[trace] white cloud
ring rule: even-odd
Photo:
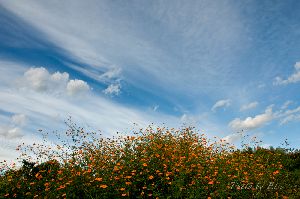
[[[242,120],[239,118],[234,119],[234,120],[229,123],[229,127],[230,127],[234,130],[238,131],[245,130],[243,131],[255,129],[261,127],[267,123],[267,122],[271,121],[274,117],[272,110],[272,106],[269,106],[265,111],[265,113],[251,117],[247,117],[246,119]]]
[[[76,95],[80,95],[84,93],[85,93],[90,90],[90,89],[89,85],[85,82],[84,81],[75,79],[76,80],[70,80],[68,83],[66,88],[69,95],[73,96]]]
[[[211,109],[212,111],[216,111],[216,109],[223,108],[227,107],[231,105],[231,100],[227,99],[225,99],[217,101]]]
[[[281,77],[276,77],[274,82],[272,83],[275,85],[284,85],[292,83],[295,83],[300,81],[300,62],[296,62],[295,66],[294,64],[295,72],[286,79],[282,79]]]
[[[17,114],[13,115],[11,119],[14,124],[16,125],[23,126],[25,125],[27,120],[26,115],[22,114]]]
[[[37,67],[39,68],[31,68],[24,73],[23,79],[21,79],[20,83],[20,87],[24,89],[34,90],[34,91],[47,93],[52,94],[58,94],[63,95],[66,91],[70,96],[80,95],[90,90],[90,89],[89,85],[85,82],[84,81],[75,79],[76,80],[69,80],[69,74],[65,72],[62,73],[58,71],[52,74],[50,74],[46,68],[42,67]]]
[[[118,95],[120,94],[120,90],[121,88],[120,84],[112,84],[108,86],[103,92],[107,95]]]
[[[248,104],[244,105],[240,108],[240,111],[246,111],[247,110],[256,108],[258,104],[258,102],[254,101],[256,102],[252,102]]]
[[[69,79],[69,74],[65,72],[61,73],[60,72],[56,72],[50,76],[50,80],[49,84],[51,85],[53,91],[54,90],[64,90],[67,83],[68,83]]]
[[[50,75],[48,71],[43,67],[39,67],[41,68],[31,68],[27,71],[24,74],[25,82],[24,82],[26,87],[27,86],[37,91],[44,91],[48,90],[48,87]]]

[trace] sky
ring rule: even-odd
[[[118,131],[126,135],[131,133],[134,128],[143,128],[151,124],[170,127],[193,126],[210,137],[216,136],[225,139],[231,143],[241,142],[243,134],[262,141],[261,146],[281,146],[287,138],[290,147],[299,148],[300,138],[300,0],[247,0],[243,1],[225,0],[152,1],[90,0],[84,1],[76,0],[28,1],[0,0],[0,160],[12,160],[17,157],[16,146],[23,142],[27,144],[42,142],[39,130],[63,133],[67,128],[64,123],[70,116],[76,124],[90,130],[98,130],[107,136],[113,136]]]

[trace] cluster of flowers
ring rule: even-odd
[[[23,167],[16,170],[11,169],[0,176],[0,197],[13,198],[27,197],[32,198],[50,198],[54,197],[65,198],[117,198],[121,197],[138,198],[232,198],[286,197],[285,195],[294,191],[286,186],[287,176],[282,161],[282,154],[261,148],[255,148],[255,151],[248,151],[238,150],[221,139],[213,142],[209,141],[204,135],[196,132],[194,128],[173,129],[150,127],[130,136],[122,136],[111,138],[100,137],[95,133],[89,133],[75,126],[71,126],[65,136],[71,138],[72,144],[66,139],[61,139],[61,144],[53,146],[42,144],[20,148],[28,159],[28,154],[39,158],[37,163],[30,163],[30,161],[23,161]],[[277,186],[270,187],[270,183]]]

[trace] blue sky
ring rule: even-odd
[[[287,138],[292,147],[299,148],[300,138],[299,126],[300,118],[300,1],[295,0],[277,1],[272,0],[254,1],[144,1],[36,1],[30,0],[23,2],[13,1],[0,1],[0,107],[0,159],[10,159],[17,156],[14,148],[21,142],[29,143],[41,141],[36,129],[48,131],[58,130],[62,132],[65,128],[64,121],[70,116],[79,124],[91,129],[98,129],[108,136],[120,131],[128,135],[136,122],[140,128],[152,124],[178,127],[182,125],[192,125],[209,136],[216,136],[226,139],[230,142],[240,142],[241,136],[235,132],[243,131],[262,140],[264,146],[279,146]]]

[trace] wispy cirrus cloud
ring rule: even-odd
[[[26,124],[27,120],[27,118],[25,114],[17,114],[13,115],[11,119],[14,124],[16,125],[23,126]]]
[[[281,110],[285,110],[286,109],[292,104],[293,104],[293,101],[289,100],[288,100],[281,106]]]
[[[14,139],[18,138],[23,137],[22,127],[26,126],[27,118],[25,114],[15,114],[11,116],[6,116],[5,120],[3,117],[2,120],[7,121],[7,122],[3,124],[0,123],[0,136],[1,136],[6,139]]]
[[[122,78],[122,70],[121,68],[116,66],[112,66],[108,65],[109,66],[103,66],[99,68],[97,68],[86,66],[78,66],[73,64],[67,63],[65,64],[69,66],[69,67],[81,73],[90,78],[102,83],[107,83],[121,80]]]
[[[295,72],[286,79],[282,79],[282,77],[276,77],[273,83],[275,85],[286,85],[292,83],[296,83],[300,81],[300,62],[296,62],[294,66],[295,70]]]
[[[258,102],[256,101],[254,102],[252,102],[248,104],[244,105],[240,108],[240,111],[244,111],[256,108],[258,104]]]
[[[213,111],[215,111],[220,108],[225,108],[230,106],[231,104],[231,100],[229,99],[222,99],[224,100],[220,100],[215,103],[211,109]]]
[[[297,107],[293,109],[281,109],[281,111],[277,113],[277,118],[281,119],[280,120],[280,125],[284,125],[290,122],[296,121],[300,121],[300,106]]]
[[[61,2],[55,1],[48,3],[30,1],[26,4],[19,4],[13,1],[2,5],[45,34],[48,40],[69,52],[69,56],[87,65],[86,70],[78,68],[82,73],[96,79],[107,79],[119,73],[121,67],[124,80],[144,90],[158,93],[167,92],[170,100],[179,94],[200,95],[207,92],[214,93],[223,92],[225,89],[215,89],[222,85],[234,85],[232,81],[236,71],[229,62],[237,58],[236,54],[243,45],[239,45],[236,41],[247,42],[244,32],[243,23],[240,19],[240,13],[232,4],[223,2],[219,3],[207,1],[184,5],[179,1],[159,3],[159,7],[155,2],[139,3],[133,5],[125,4],[121,6],[115,2],[93,1],[87,3],[80,1],[72,1],[65,7],[61,7]],[[219,14],[214,14],[217,9]],[[201,93],[198,92],[201,86]],[[55,9],[55,14],[51,11]],[[70,14],[65,15],[66,11]],[[188,68],[182,66],[190,66]]]

